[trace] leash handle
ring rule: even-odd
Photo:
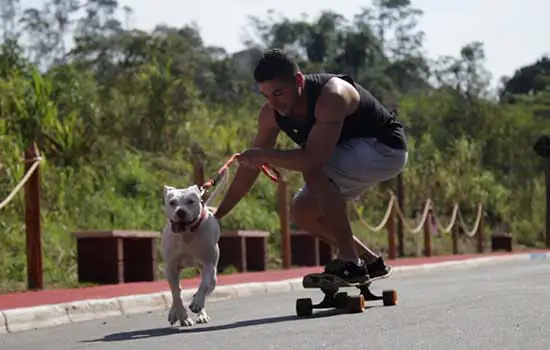
[[[277,169],[273,168],[266,164],[265,164],[260,167],[260,168],[263,173],[267,176],[274,182],[278,182],[280,178],[280,173]]]
[[[207,189],[212,187],[218,182],[222,175],[226,172],[228,168],[234,161],[238,155],[239,154],[234,154],[229,158],[217,172],[213,179],[212,177],[206,181],[201,187],[201,188],[203,192]]]
[[[209,179],[201,186],[201,190],[203,193],[209,188],[213,187],[218,182],[221,177],[227,170],[232,163],[236,160],[240,153],[235,153],[229,158],[217,172],[214,178]],[[277,169],[273,168],[266,164],[263,164],[259,169],[269,178],[274,182],[278,182],[280,178],[280,173]]]

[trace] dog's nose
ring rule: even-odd
[[[176,211],[176,215],[180,218],[184,218],[186,217],[186,213],[183,209],[179,208]]]

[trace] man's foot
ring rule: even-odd
[[[363,260],[359,262],[348,261],[340,259],[335,259],[326,264],[324,272],[332,274],[337,276],[347,281],[352,283],[356,280],[361,280],[368,276],[368,271],[366,266]]]
[[[375,261],[369,264],[366,264],[366,268],[368,272],[369,277],[372,278],[378,278],[387,277],[392,273],[392,269],[391,266],[385,264],[385,263],[382,257],[378,257]]]

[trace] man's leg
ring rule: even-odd
[[[321,213],[316,200],[306,188],[305,188],[296,195],[291,208],[291,218],[292,222],[302,229],[312,234],[318,238],[331,245],[338,247],[338,243],[327,227],[326,221]],[[353,236],[356,251],[369,263],[373,262],[379,257],[355,236]]]
[[[384,263],[383,259],[368,249],[356,249],[357,244],[350,227],[346,212],[346,200],[356,198],[368,188],[382,181],[392,178],[402,171],[407,161],[407,155],[405,151],[392,149],[372,139],[353,139],[337,147],[327,167],[304,175],[305,185],[303,190],[296,196],[293,207],[293,220],[298,226],[319,236],[325,236],[339,248],[340,258],[346,262],[331,273],[350,275],[362,275],[366,266],[370,276],[382,276],[390,273],[391,269]],[[365,250],[361,261],[358,257],[357,251]]]
[[[317,198],[313,196],[311,192],[306,185],[295,197],[291,209],[291,218],[293,223],[321,239],[337,247],[339,251],[339,257],[325,266],[325,272],[329,272],[345,279],[368,275],[372,277],[377,277],[391,274],[391,268],[385,264],[382,257],[378,256],[351,234],[351,246],[355,245],[356,253],[359,252],[363,253],[361,259],[351,260],[341,254],[341,247],[342,237],[338,238],[327,222],[326,218],[330,218],[334,214],[327,215],[323,215]],[[344,215],[347,221],[347,216],[344,209]]]
[[[321,216],[324,217],[324,225],[326,228],[323,232],[331,233],[337,244],[339,251],[339,258],[359,264],[359,256],[355,248],[351,227],[346,213],[347,209],[345,200],[339,188],[331,181],[326,173],[323,169],[318,169],[303,174],[304,181],[309,192],[315,200],[319,209]]]

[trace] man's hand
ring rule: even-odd
[[[227,190],[226,194],[216,210],[215,217],[220,219],[226,216],[234,207],[249,191],[257,178],[260,171],[256,165],[259,157],[253,154],[257,153],[256,148],[263,148],[267,149],[272,148],[275,144],[280,130],[279,129],[272,109],[266,103],[261,109],[258,121],[258,129],[256,136],[252,145],[253,149],[243,152],[236,160],[245,166],[239,166],[232,182]],[[251,169],[250,165],[255,165]]]
[[[261,167],[265,162],[265,154],[263,149],[259,148],[251,148],[239,154],[236,159],[241,164],[248,167],[255,168]]]

